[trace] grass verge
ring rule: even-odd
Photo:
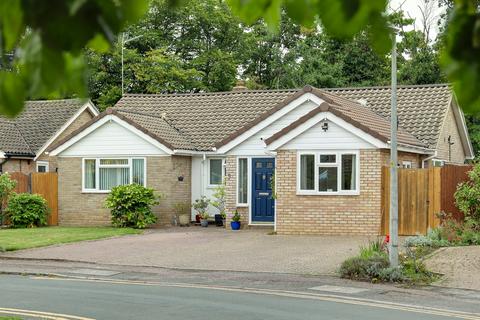
[[[10,251],[60,244],[75,242],[86,240],[93,240],[116,236],[120,236],[134,234],[139,234],[143,231],[130,228],[96,227],[44,227],[40,228],[16,229],[0,229],[0,251]]]

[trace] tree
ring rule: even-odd
[[[0,113],[14,116],[22,110],[25,99],[65,97],[74,94],[86,96],[85,75],[85,64],[83,58],[83,51],[86,46],[101,51],[106,51],[114,40],[116,34],[125,28],[128,22],[135,22],[146,12],[148,0],[125,0],[121,1],[101,0],[76,1],[72,0],[37,1],[33,0],[5,0],[0,2],[0,83]]]

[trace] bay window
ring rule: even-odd
[[[135,183],[145,186],[145,158],[85,158],[83,161],[83,192],[109,192],[114,186],[125,185]]]
[[[297,184],[297,189],[299,194],[358,194],[359,190],[359,183],[358,179],[359,175],[359,159],[357,151],[337,151],[327,152],[323,151],[321,152],[300,152],[298,157]]]

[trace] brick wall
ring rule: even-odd
[[[35,172],[35,163],[33,160],[19,159],[9,159],[7,162],[2,165],[2,172],[21,172],[25,174],[29,174],[33,172]]]
[[[59,189],[59,225],[75,225],[79,226],[98,225],[110,225],[110,214],[108,209],[103,208],[103,204],[107,194],[82,193],[82,177],[81,158],[64,158],[58,157],[58,163],[59,173],[58,177]],[[159,219],[158,224],[162,225],[171,224],[173,215],[172,207],[174,203],[184,201],[190,202],[191,194],[191,158],[180,156],[166,157],[147,157],[147,186],[153,188],[164,196],[159,205],[154,207],[154,211]],[[184,176],[183,181],[179,181],[178,176]]]
[[[241,217],[241,221],[242,227],[248,226],[249,216],[249,207],[237,207],[236,202],[236,192],[237,160],[236,156],[227,156],[226,161],[226,175],[225,179],[226,187],[226,203],[227,219],[226,217],[227,228],[230,228],[230,222],[236,209],[240,213]]]
[[[280,150],[277,154],[276,176],[277,190],[276,212],[277,218],[277,233],[282,234],[323,234],[328,235],[357,234],[374,235],[379,233],[381,218],[381,164],[382,158],[380,150],[360,150],[360,195],[344,196],[306,195],[296,195],[297,150]]]
[[[412,168],[421,168],[422,166],[422,161],[426,156],[414,153],[404,152],[398,152],[397,156],[398,158],[398,163],[401,168],[403,160],[404,161],[410,161],[412,164]],[[381,150],[382,160],[382,165],[390,165],[390,150],[383,149]]]

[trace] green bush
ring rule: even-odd
[[[111,192],[105,200],[105,207],[111,209],[111,216],[112,224],[117,227],[130,227],[142,229],[156,222],[157,218],[152,211],[151,207],[160,203],[159,202],[160,196],[156,195],[153,189],[136,184],[132,184],[128,185],[123,185],[112,188]]]
[[[11,223],[11,226],[15,228],[27,228],[46,225],[48,212],[49,211],[46,200],[41,196],[37,194],[22,193],[18,194],[14,193],[10,198],[5,211]]]
[[[460,211],[464,214],[466,222],[469,222],[476,231],[480,231],[480,163],[477,163],[468,173],[469,180],[458,185],[457,189],[454,196],[456,205]]]
[[[368,258],[375,255],[385,255],[386,257],[386,249],[382,239],[378,239],[375,241],[370,241],[368,245],[366,246],[361,246],[360,249],[360,257],[364,258]]]
[[[11,179],[9,173],[5,173],[0,175],[0,224],[3,224],[3,214],[4,208],[8,202],[9,197],[12,195],[13,191],[16,186],[16,181]]]
[[[387,268],[389,264],[388,258],[384,255],[375,254],[367,258],[362,257],[358,256],[350,258],[344,261],[341,265],[339,270],[341,277],[350,279],[355,280],[372,280],[377,278],[382,269]]]

